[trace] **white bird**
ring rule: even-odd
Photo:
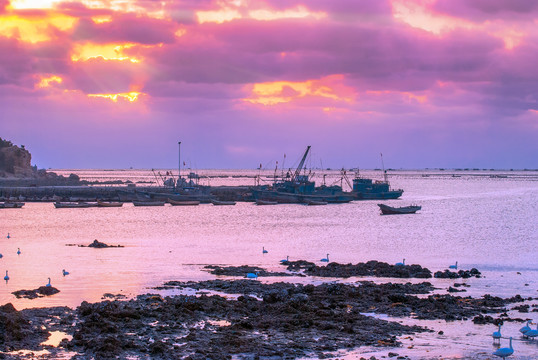
[[[18,248],[17,253],[19,256],[21,253],[20,248]]]
[[[528,337],[534,338],[538,336],[538,322],[535,330],[532,329],[526,332],[524,335]]]
[[[449,269],[457,269],[458,267],[458,262],[456,261],[457,262],[453,265],[449,265]]]
[[[49,276],[48,280],[48,284],[47,282],[46,287],[51,287],[51,280]]]
[[[279,261],[282,263],[290,261],[289,260],[289,256],[287,256],[287,258]]]
[[[8,281],[10,279],[8,275],[8,271],[6,269],[6,274],[4,278],[4,280]]]
[[[526,332],[530,331],[531,329],[529,325],[531,322],[531,320],[527,320],[526,325],[519,329],[521,330],[519,330],[525,337]]]
[[[501,336],[502,338],[501,331],[501,324],[499,324],[498,327],[498,331],[493,332],[492,336],[495,343],[496,340],[498,340],[500,344],[500,342]]]
[[[248,273],[246,274],[246,278],[257,279],[258,277],[258,272],[254,273]]]
[[[399,262],[394,265],[396,266],[405,266],[405,257],[402,262]]]
[[[492,354],[499,357],[500,357],[504,359],[509,356],[513,354],[514,351],[512,345],[512,337],[510,337],[510,341],[509,346],[508,348],[501,348],[497,350]]]
[[[0,252],[0,258],[4,257],[3,256]]]
[[[10,239],[11,237],[9,232],[7,235],[7,239]]]
[[[69,275],[69,271],[68,273],[64,268],[62,271],[63,276]]]
[[[329,255],[328,253],[326,258],[323,258],[319,261],[324,262],[329,262]]]
[[[262,247],[262,253],[264,254],[268,253],[268,251],[264,249],[266,248]]]

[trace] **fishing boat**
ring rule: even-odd
[[[96,204],[92,204],[84,202],[54,202],[54,207],[57,208],[85,208],[94,207],[98,205]]]
[[[109,202],[98,200],[97,202],[97,206],[100,207],[121,207],[123,206],[123,202]]]
[[[379,207],[383,215],[392,214],[412,214],[421,209],[421,206],[415,205],[406,206],[402,207],[393,207],[383,204],[377,204]]]
[[[339,187],[336,191],[335,188],[316,188],[315,183],[311,181],[308,174],[301,174],[307,156],[311,147],[307,146],[306,150],[296,169],[293,173],[288,172],[285,177],[283,175],[282,180],[276,181],[276,175],[275,180],[272,186],[260,186],[251,188],[252,194],[255,200],[270,201],[280,203],[300,203],[305,204],[309,202],[346,203],[354,200],[354,195],[350,193],[343,193]]]
[[[4,203],[0,203],[0,208],[22,208],[25,204],[26,203],[20,202],[2,202]]]
[[[173,206],[195,206],[200,204],[200,201],[187,201],[189,200],[182,201],[178,201],[168,198],[167,201],[169,203]]]
[[[144,200],[144,201],[137,200],[133,200],[132,202],[134,206],[163,206],[165,205],[165,201],[148,201]]]
[[[275,205],[279,203],[276,201],[271,201],[258,199],[258,200],[255,201],[256,205]]]
[[[326,201],[321,201],[311,200],[306,202],[306,205],[313,206],[326,205],[329,203]]]
[[[215,200],[211,200],[211,203],[214,205],[236,205],[236,202],[234,201],[225,201]]]

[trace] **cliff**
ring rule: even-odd
[[[68,177],[60,176],[53,172],[48,172],[43,169],[38,170],[36,166],[31,166],[31,155],[29,151],[25,149],[23,144],[19,147],[15,145],[10,141],[0,138],[0,186],[6,186],[10,187],[17,186],[54,186],[77,185],[81,185],[82,183],[76,174],[72,174]]]
[[[36,169],[31,166],[31,154],[25,149],[23,144],[21,147],[14,145],[9,141],[0,138],[0,177],[20,177],[22,178],[35,176]]]

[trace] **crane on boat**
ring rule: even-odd
[[[299,177],[300,173],[303,168],[304,164],[310,150],[311,146],[309,146],[311,145],[307,146],[306,150],[295,172],[291,180],[292,181],[296,181]]]

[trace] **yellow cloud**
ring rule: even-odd
[[[43,88],[50,87],[51,85],[51,83],[58,83],[58,84],[62,83],[63,79],[61,77],[54,75],[52,75],[48,77],[42,77],[40,78],[40,82],[36,84],[36,87]]]
[[[202,24],[207,22],[220,23],[228,22],[236,19],[240,19],[242,17],[238,10],[231,9],[226,8],[221,10],[209,11],[200,11],[196,12],[196,16],[198,21],[198,23]]]
[[[340,83],[343,79],[343,75],[333,75],[317,80],[310,80],[302,82],[297,82],[283,81],[253,84],[251,97],[242,100],[255,104],[270,105],[275,105],[281,103],[288,103],[294,100],[307,98],[311,97],[328,99],[336,101],[352,102],[354,95],[354,90]]]
[[[113,100],[111,101],[116,102],[120,99],[126,100],[130,102],[135,102],[142,93],[133,91],[131,92],[126,93],[108,94],[88,94],[87,96],[91,98],[103,98]]]
[[[327,14],[323,12],[311,12],[304,6],[300,5],[294,8],[281,11],[277,11],[268,9],[260,9],[249,11],[249,17],[257,20],[264,21],[268,21],[281,19],[288,18],[302,18],[311,17],[315,19],[319,19],[323,18],[327,16]]]
[[[126,55],[123,51],[136,45],[131,43],[119,44],[97,44],[87,43],[85,44],[78,44],[74,46],[71,58],[72,61],[82,61],[100,57],[106,60],[131,61],[129,62],[137,63],[141,61],[141,59]]]
[[[6,15],[0,15],[0,33],[5,36],[19,38],[21,41],[34,43],[52,40],[51,27],[61,31],[65,31],[71,29],[77,20],[72,17],[60,14],[46,14],[42,16],[34,16],[25,18],[10,14]]]

